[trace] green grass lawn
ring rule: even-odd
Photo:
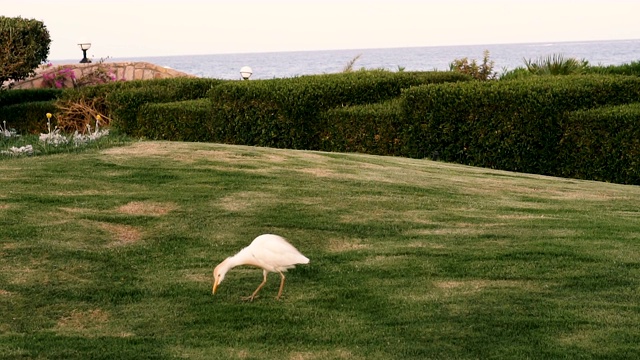
[[[640,187],[527,175],[411,159],[256,148],[196,143],[140,142],[128,146],[77,153],[1,159],[0,164],[0,359],[423,359],[584,358],[637,359],[640,355]],[[255,302],[242,302],[262,280],[262,270],[241,266],[230,271],[214,297],[211,293],[213,267],[263,233],[281,234],[312,261],[289,272],[281,301],[276,300],[280,276],[273,274]]]

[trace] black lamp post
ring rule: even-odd
[[[84,42],[78,44],[83,52],[83,59],[79,62],[82,63],[91,63],[91,60],[87,58],[86,54],[88,49],[90,49],[91,45],[91,43],[89,42]]]

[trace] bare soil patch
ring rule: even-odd
[[[331,238],[326,242],[327,246],[327,250],[331,252],[341,252],[359,250],[371,247],[370,245],[361,243],[359,240],[347,239]]]
[[[213,281],[212,272],[214,268],[217,263],[213,260],[211,264],[211,269],[206,274],[204,273],[199,272],[199,273],[190,272],[183,274],[184,278],[191,282],[206,283],[210,283]]]
[[[113,241],[108,246],[120,246],[132,244],[136,242],[140,241],[142,236],[141,231],[136,228],[132,226],[102,222],[96,222],[97,226],[98,226],[105,231],[112,234]]]
[[[320,168],[304,168],[306,169],[301,169],[300,171],[306,174],[312,175],[318,177],[334,177],[335,173],[332,171],[328,169]]]
[[[120,207],[116,210],[121,213],[136,215],[159,216],[164,215],[178,208],[177,205],[171,203],[149,202],[131,202]]]
[[[309,352],[292,352],[289,356],[289,360],[304,360],[325,359],[329,358],[334,359],[360,359],[360,357],[355,357],[350,351],[342,349],[337,349],[333,351],[322,351],[317,353]]]
[[[106,311],[101,309],[83,310],[74,309],[66,316],[61,317],[57,322],[55,327],[55,331],[62,333],[80,334],[87,337],[110,336],[125,338],[134,336],[133,333],[114,328],[112,322],[112,316]]]
[[[238,192],[220,199],[216,204],[227,211],[234,212],[245,211],[255,207],[259,204],[264,204],[273,201],[273,195],[264,192],[252,191],[248,191],[244,192]]]
[[[94,329],[105,325],[109,320],[109,315],[106,311],[99,309],[85,311],[73,310],[70,314],[59,319],[55,327],[60,330],[69,330],[76,331],[88,329]]]
[[[433,282],[433,286],[449,293],[469,294],[478,292],[488,288],[518,288],[531,290],[535,290],[537,286],[529,282],[504,280],[465,280],[463,281],[450,280],[446,281],[437,281]]]

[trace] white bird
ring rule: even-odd
[[[280,298],[282,294],[285,280],[284,272],[298,264],[305,264],[309,263],[309,259],[302,254],[293,246],[280,236],[271,234],[264,234],[255,238],[250,245],[246,247],[233,256],[227,258],[218,265],[213,272],[214,279],[212,293],[215,294],[218,287],[224,279],[226,273],[231,269],[237,266],[244,265],[249,265],[258,267],[263,269],[263,281],[252,294],[244,299],[247,300],[253,300],[258,292],[265,284],[267,280],[267,276],[269,272],[276,272],[280,274],[281,278],[281,282],[278,294],[276,299]]]

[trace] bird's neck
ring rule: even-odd
[[[229,257],[223,261],[224,266],[227,271],[233,268],[242,264],[237,257],[238,256],[232,256],[230,257]]]

